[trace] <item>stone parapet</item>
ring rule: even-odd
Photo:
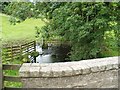
[[[78,87],[83,87],[87,88],[92,87],[96,88],[105,87],[117,87],[118,82],[118,58],[120,57],[116,56],[118,57],[114,57],[102,58],[94,59],[78,61],[69,62],[51,63],[44,64],[38,63],[24,63],[20,69],[19,71],[21,78],[22,76],[22,82],[23,80],[24,87],[35,88],[48,88],[60,88],[71,87],[69,88]]]

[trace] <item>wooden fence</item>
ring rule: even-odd
[[[12,76],[6,75],[3,73],[3,87],[5,90],[10,90],[8,89],[12,88],[10,89],[15,88],[17,87],[8,87],[4,85],[5,80],[6,81],[15,82],[21,82],[21,78],[18,76]],[[10,65],[12,64],[8,65],[4,64],[2,67],[3,72],[5,71],[6,70],[19,70],[21,66],[22,65],[18,64]]]
[[[34,41],[27,43],[17,46],[8,46],[10,47],[6,46],[8,47],[3,47],[3,50],[5,50],[5,53],[2,54],[7,57],[4,57],[8,60],[11,60],[15,58],[13,57],[16,57],[18,55],[23,55],[27,53],[32,51],[36,51],[36,42]],[[12,90],[12,88],[17,88],[15,87],[8,87],[4,85],[4,82],[7,81],[17,82],[21,82],[21,77],[17,76],[11,76],[3,74],[3,89],[6,90]],[[2,66],[3,73],[5,70],[19,70],[21,66],[22,65],[17,64],[11,65],[12,64],[8,65],[4,64]],[[60,43],[57,41],[47,41],[47,43]],[[22,89],[22,87],[19,88]]]
[[[52,40],[44,41],[45,44],[50,44],[48,43],[57,45],[60,44],[70,44],[70,41],[64,41],[66,42],[59,40],[56,39]]]
[[[20,45],[12,46],[3,47],[3,51],[2,55],[5,56],[6,61],[7,60],[11,60],[15,58],[15,57],[19,55],[23,55],[29,52],[36,51],[36,42],[34,41]]]

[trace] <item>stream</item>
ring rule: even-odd
[[[68,58],[68,54],[70,51],[70,46],[61,44],[59,45],[54,45],[45,47],[47,48],[43,48],[39,45],[36,45],[36,51],[39,52],[39,55],[40,56],[36,57],[36,63],[48,63],[61,62],[65,62],[70,61],[65,59]]]

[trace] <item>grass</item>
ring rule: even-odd
[[[15,25],[11,25],[9,21],[10,16],[0,13],[0,18],[1,16],[0,20],[1,18],[3,19],[1,20],[0,21],[0,25],[2,28],[2,33],[0,33],[0,38],[2,38],[2,44],[4,45],[5,43],[9,44],[13,44],[20,43],[28,41],[35,40],[35,32],[36,34],[35,26],[40,27],[44,26],[46,24],[40,19],[35,19],[33,18],[27,19],[24,21],[20,23],[18,23]],[[5,81],[4,84],[5,86],[12,87],[21,87],[22,85],[22,84],[17,82],[13,82]],[[18,69],[17,71],[7,70],[8,71],[4,71],[4,73],[5,75],[18,76]],[[4,62],[3,60],[4,65],[5,64],[20,64],[23,62],[16,60],[12,61],[5,62],[7,61]]]
[[[22,83],[20,82],[16,82],[8,81],[4,81],[4,86],[7,87],[17,87],[15,88],[19,87],[22,87]],[[9,76],[19,76],[19,70],[4,70],[3,73],[4,75]],[[13,59],[15,60],[7,61],[3,61],[2,59],[2,63],[5,64],[20,64],[24,63],[20,60],[19,60]]]
[[[0,17],[2,17],[2,23],[0,24],[2,27],[2,41],[3,45],[5,43],[14,43],[21,42],[25,41],[24,42],[32,40],[35,40],[35,32],[36,34],[35,26],[41,27],[45,25],[45,23],[40,19],[35,19],[33,18],[27,19],[24,21],[20,23],[18,23],[15,25],[11,25],[9,21],[10,16],[3,14],[0,13]]]
[[[14,82],[8,81],[4,81],[4,86],[11,87],[16,87],[17,88],[18,87],[22,87],[22,83],[20,82]],[[19,76],[19,71],[17,70],[5,70],[4,73],[4,75],[13,76]]]

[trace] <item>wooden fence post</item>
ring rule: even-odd
[[[2,66],[2,62],[0,57],[0,90],[3,90],[1,89],[5,86],[2,85],[4,85],[3,82],[3,75]]]
[[[0,90],[2,90],[3,86],[3,81],[2,78],[3,80],[2,71],[2,37],[0,37]],[[0,33],[3,33],[2,32],[2,26],[0,26]],[[2,22],[2,17],[0,17],[0,22]],[[1,35],[2,35],[3,34],[1,34]]]
[[[11,55],[13,61],[13,46],[11,46]]]
[[[22,45],[18,46],[20,47],[20,57],[22,57]]]
[[[0,90],[2,90],[2,88],[4,88],[3,80],[3,76],[2,63],[2,57],[1,59],[2,55],[2,49],[1,51],[2,47],[0,50]]]
[[[26,50],[27,48],[27,53],[29,53],[29,43],[27,43]]]
[[[34,51],[36,51],[36,41],[32,41],[34,42]],[[36,57],[34,57],[34,60],[36,64]]]

